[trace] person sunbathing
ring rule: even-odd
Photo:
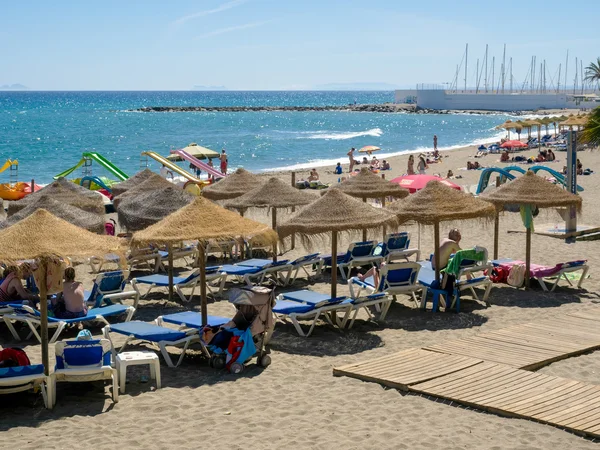
[[[357,277],[359,280],[364,282],[364,280],[370,277],[373,277],[373,283],[371,284],[377,288],[379,285],[380,277],[378,268],[374,266],[375,267],[373,267],[363,274],[358,273]],[[384,267],[386,263],[382,261],[381,266],[382,269]]]
[[[39,296],[31,292],[24,287],[18,275],[18,271],[16,266],[7,266],[5,269],[3,274],[4,278],[0,286],[0,301],[4,302],[8,302],[16,300],[27,300],[34,305],[39,301]]]
[[[75,269],[69,266],[65,271],[63,288],[63,292],[58,294],[52,301],[53,311],[55,318],[71,319],[85,316],[87,313],[87,306],[85,302],[84,288],[81,282],[75,281]]]
[[[310,172],[308,179],[309,183],[311,181],[318,181],[319,179],[319,175],[315,167]]]

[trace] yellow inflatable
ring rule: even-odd
[[[29,183],[18,182],[13,185],[8,183],[0,184],[0,197],[4,200],[8,200],[12,201],[21,199],[30,193],[31,193],[31,187]]]

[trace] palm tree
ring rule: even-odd
[[[595,146],[600,146],[600,107],[596,107],[588,116],[587,122],[581,135],[581,141],[584,143],[588,143]]]
[[[589,81],[592,85],[595,82],[600,82],[600,56],[595,63],[591,61],[590,65],[585,68],[585,81]]]

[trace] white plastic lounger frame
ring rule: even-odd
[[[50,376],[52,397],[49,398],[53,407],[56,402],[56,382],[86,382],[102,380],[107,380],[112,381],[112,397],[114,402],[117,403],[119,399],[119,393],[118,374],[116,369],[109,364],[105,364],[103,357],[97,364],[69,366],[67,362],[64,363],[64,368],[55,370]],[[70,346],[77,347],[77,341],[62,341],[55,344],[55,353],[58,359],[64,354],[65,347]],[[107,354],[111,355],[114,354],[111,340],[101,339],[97,345],[101,346],[103,351],[103,355]],[[88,341],[80,341],[85,346]]]
[[[34,374],[12,377],[0,378],[0,394],[9,394],[28,391],[37,387],[40,387],[45,407],[48,409],[52,409],[53,405],[51,401],[52,393],[52,383],[50,382],[50,378],[41,373],[42,374]]]
[[[258,272],[244,275],[244,280],[246,284],[251,285],[258,284],[256,285],[261,285],[267,278],[272,280],[276,285],[285,286],[289,283],[293,267],[290,263],[286,264],[277,264],[273,266],[267,266]]]
[[[579,282],[577,283],[577,287],[581,288],[582,283],[586,277],[590,267],[585,264],[581,265],[571,266],[566,266],[561,269],[558,273],[551,276],[557,279],[551,284],[551,288],[549,290],[543,278],[535,278],[539,283],[543,290],[546,291],[553,292],[561,279],[565,279],[570,286],[573,286],[573,282],[564,274],[580,271],[582,272]]]
[[[359,267],[370,264],[373,268],[383,261],[383,256],[374,256],[372,253],[378,243],[377,241],[367,241],[369,242],[354,243],[350,244],[348,251],[352,254],[356,247],[369,245],[371,249],[368,255],[362,256],[354,256],[350,255],[350,259],[348,261],[342,262],[337,265],[343,279],[343,280],[347,280],[350,276],[351,271],[353,267]]]
[[[299,313],[292,313],[286,314],[274,313],[275,317],[285,323],[287,318],[292,323],[300,337],[309,337],[312,333],[319,319],[323,318],[327,323],[333,327],[343,328],[343,323],[344,319],[352,309],[352,304],[348,302],[343,302],[341,303],[327,304],[305,312]],[[299,321],[311,321],[308,331],[305,334]],[[338,317],[337,313],[342,313],[342,317]]]
[[[290,263],[292,266],[292,271],[291,278],[288,284],[293,284],[296,280],[301,270],[303,270],[309,280],[311,277],[311,275],[307,269],[307,266],[315,266],[315,272],[314,276],[318,277],[321,275],[324,262],[323,258],[320,257],[319,252],[314,254],[305,256],[305,257],[296,259],[296,260]]]
[[[195,290],[200,281],[199,269],[197,269],[188,277],[188,281],[181,283],[175,283],[174,286],[175,291],[183,302],[190,302],[194,294]],[[215,273],[206,274],[206,283],[208,294],[214,297],[222,295],[224,287],[224,281],[226,277],[218,269]],[[131,280],[132,287],[140,293],[139,284],[149,284],[149,288],[144,294],[140,294],[142,298],[146,298],[154,288],[160,287],[164,287],[168,289],[168,287],[152,283],[142,283],[135,278]],[[216,295],[210,283],[214,281],[219,281],[219,288]],[[190,288],[191,286],[192,290],[188,297],[182,292],[182,288]]]
[[[405,260],[408,262],[410,257],[414,255],[416,256],[416,261],[420,260],[420,250],[417,248],[410,248],[406,247],[402,249],[390,249],[387,246],[390,240],[395,239],[402,238],[406,238],[407,245],[410,241],[410,233],[406,232],[401,232],[397,233],[393,233],[386,235],[385,239],[386,247],[385,262],[390,263],[400,258]]]
[[[133,335],[129,335],[121,347],[118,352],[122,353],[129,344],[134,341],[146,342],[158,346],[160,351],[168,366],[173,368],[179,366],[186,354],[186,351],[191,344],[200,342],[202,353],[210,359],[210,354],[200,338],[199,331],[194,329],[188,329],[186,330],[180,330],[186,332],[186,337],[175,341],[159,341],[157,342],[140,339]],[[171,346],[181,348],[181,353],[176,363],[174,364],[167,350],[166,346]],[[110,337],[110,324],[103,328],[103,333],[104,337],[112,341]],[[116,360],[116,350],[113,346],[113,359]]]
[[[134,302],[133,307],[137,309],[140,296],[139,289],[131,282],[132,290],[117,289],[109,291],[104,291],[101,289],[103,280],[106,277],[115,276],[117,271],[101,273],[95,278],[94,286],[97,290],[96,295],[102,295],[103,301],[109,302],[111,301],[115,301],[121,304],[123,299],[133,298]],[[127,280],[129,276],[129,271],[122,271],[121,276],[123,281]]]
[[[30,314],[5,314],[2,318],[13,337],[17,341],[22,341],[13,324],[15,322],[25,322],[29,327],[31,332],[26,338],[26,340],[30,339],[34,335],[40,344],[41,342],[41,337],[38,330],[41,326],[41,317],[36,315],[32,308],[25,305],[21,307],[26,311],[30,311]],[[48,329],[56,328],[56,330],[49,341],[50,344],[54,343],[68,324],[68,322],[62,321],[56,322],[57,321],[48,322]],[[91,317],[84,322],[91,322],[96,321],[104,324],[108,324],[108,320],[100,314]],[[130,321],[136,310],[135,308],[130,306],[131,307],[127,307],[127,315],[125,321]],[[80,321],[76,323],[82,323],[85,321]],[[89,311],[93,311],[96,309],[92,309]],[[102,308],[96,308],[100,310]]]

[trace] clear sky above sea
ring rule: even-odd
[[[402,87],[413,87],[417,83],[450,83],[464,54],[465,43],[469,42],[469,85],[474,85],[477,58],[482,62],[487,42],[496,60],[496,77],[499,71],[503,43],[507,43],[507,55],[513,57],[513,72],[517,84],[525,79],[533,55],[547,64],[547,83],[557,83],[559,62],[564,76],[566,50],[570,51],[568,78],[571,84],[575,73],[575,57],[581,58],[586,65],[600,56],[600,0],[584,0],[572,4],[554,0],[483,2],[435,0],[404,1],[394,0],[165,0],[53,0],[0,0],[0,85],[19,83],[36,90],[188,90],[197,85],[253,90],[315,89],[330,83],[382,82]]]

